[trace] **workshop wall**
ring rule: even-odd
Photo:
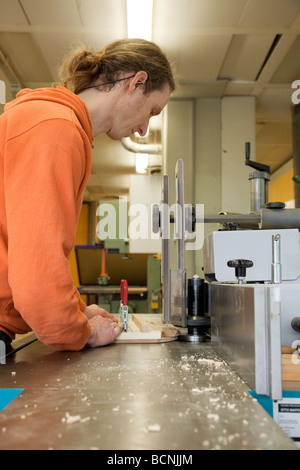
[[[295,198],[294,184],[293,180],[294,172],[292,159],[280,169],[271,176],[271,180],[269,184],[269,202],[283,202],[287,203],[292,204]]]
[[[250,210],[250,186],[248,181],[249,169],[244,163],[244,156],[245,142],[251,142],[253,160],[255,160],[255,98],[249,97],[201,98],[194,100],[171,100],[168,105],[167,110],[164,163],[164,172],[170,176],[170,203],[174,202],[175,186],[174,170],[177,159],[182,158],[184,162],[184,197],[185,203],[204,205],[204,212],[209,215],[217,214],[222,210],[235,212],[246,213]],[[190,277],[196,273],[201,276],[203,263],[203,253],[197,242],[197,248],[193,251],[185,252],[186,260],[187,276]],[[170,265],[176,265],[176,251],[175,243],[170,243]],[[205,224],[204,235],[218,229],[218,224]]]
[[[221,127],[221,100],[218,98],[208,98],[206,99],[197,99],[195,105],[195,120],[197,128],[195,135],[195,200],[197,204],[204,204],[204,210],[206,214],[218,214],[222,209],[222,168],[220,155],[222,151]],[[195,252],[195,272],[203,278],[203,254],[202,249]],[[210,224],[206,223],[204,226],[204,236],[218,229],[217,224]]]
[[[18,88],[14,89],[13,85],[11,84],[7,78],[2,70],[0,69],[1,90],[0,97],[0,114],[4,113],[4,108],[5,104],[13,100],[18,90]]]

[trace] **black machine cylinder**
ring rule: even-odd
[[[291,325],[293,329],[299,333],[300,333],[300,317],[294,317],[291,322]]]
[[[205,315],[205,294],[204,290],[205,286],[204,284],[204,280],[197,276],[193,276],[195,277],[188,279],[188,315],[193,317],[196,316]]]
[[[187,311],[187,327],[188,329],[187,334],[180,335],[181,340],[193,342],[204,342],[209,340],[208,332],[210,325],[210,318],[205,314],[206,308],[206,282],[198,276],[194,275],[192,279],[188,279],[188,290]]]

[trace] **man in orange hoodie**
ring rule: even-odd
[[[169,62],[165,56],[155,44],[141,40],[120,40],[111,44],[101,51],[77,51],[69,62],[64,86],[33,90],[26,89],[20,92],[15,100],[5,106],[5,111],[0,117],[0,339],[9,344],[17,334],[33,331],[42,342],[50,346],[65,350],[80,350],[86,345],[92,347],[102,346],[112,342],[122,332],[114,317],[96,305],[86,306],[73,285],[68,260],[75,241],[75,232],[84,192],[91,168],[91,150],[93,137],[104,132],[113,139],[119,139],[137,132],[144,136],[151,116],[161,112],[175,86]]]

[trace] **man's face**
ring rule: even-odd
[[[124,137],[128,137],[136,132],[142,136],[146,134],[149,123],[151,117],[159,114],[169,101],[170,95],[169,85],[165,85],[164,89],[154,91],[149,94],[144,94],[144,86],[138,86],[133,93],[125,93],[119,100],[117,104],[116,111],[112,124],[107,134],[111,139],[118,140]]]

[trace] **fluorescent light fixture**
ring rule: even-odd
[[[145,39],[151,41],[152,35],[152,22],[153,0],[127,0],[127,18],[128,38],[138,38]]]
[[[148,162],[148,154],[144,153],[136,153],[136,172],[141,174],[145,174],[147,172]]]

